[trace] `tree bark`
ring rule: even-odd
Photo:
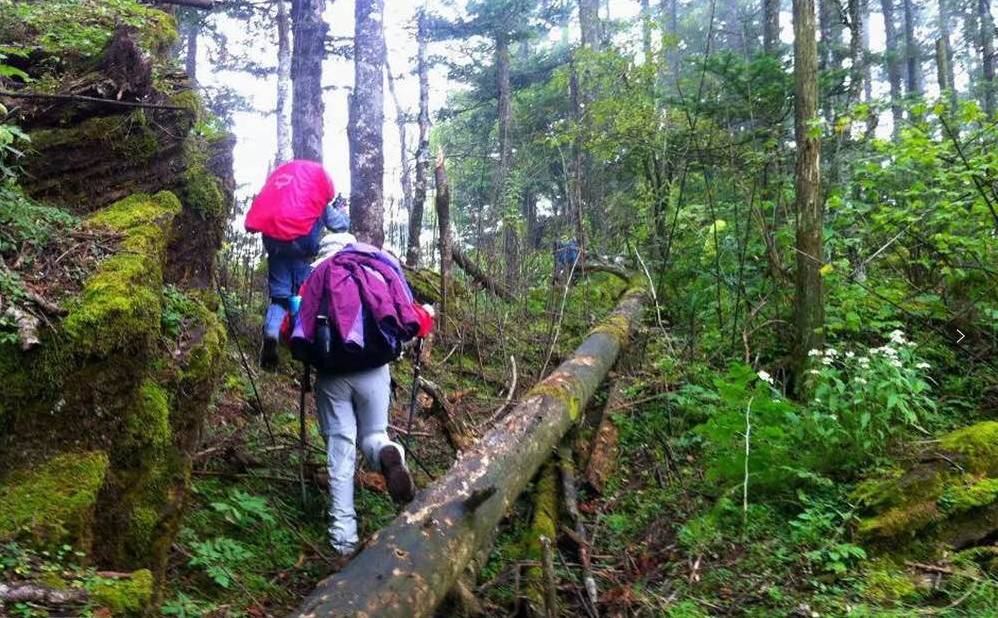
[[[937,49],[937,61],[942,60],[944,65],[937,64],[937,73],[941,92],[946,92],[951,107],[954,111],[957,106],[957,94],[955,86],[955,76],[953,64],[953,53],[950,22],[951,18],[951,11],[950,0],[938,0],[938,23],[939,37],[943,44],[944,53],[940,56]]]
[[[762,0],[763,8],[763,45],[764,53],[768,55],[775,55],[779,52],[780,38],[780,0]]]
[[[185,61],[185,71],[192,85],[196,86],[198,81],[197,74],[197,68],[198,64],[197,59],[200,27],[197,19],[190,19],[187,29],[187,41]]]
[[[399,136],[400,146],[400,183],[402,188],[403,200],[402,207],[411,216],[414,200],[413,192],[412,171],[408,150],[407,119],[396,92],[395,85],[395,79],[393,75],[387,51],[387,46],[385,46],[385,69],[389,91],[393,101],[396,113],[396,124]],[[417,231],[417,246],[418,244],[418,229]]]
[[[995,79],[996,75],[994,39],[995,25],[990,12],[990,0],[978,0],[979,44],[982,55],[982,67],[981,98],[983,108],[989,119],[994,116],[996,109],[996,88]]]
[[[499,33],[496,38],[495,61],[498,98],[497,115],[499,146],[499,162],[493,192],[493,204],[500,214],[502,220],[506,287],[511,290],[515,290],[518,282],[518,271],[519,243],[515,211],[509,204],[508,185],[513,166],[512,137],[511,78],[510,67],[509,41],[505,33]]]
[[[885,47],[884,60],[890,88],[890,96],[893,121],[893,134],[897,136],[903,121],[902,92],[902,71],[898,55],[899,43],[896,28],[894,9],[895,9],[894,0],[880,0],[885,27]]]
[[[863,33],[867,21],[863,9],[861,0],[848,0],[848,10],[850,30],[850,39],[849,52],[851,63],[849,93],[849,104],[853,105],[857,103],[864,86],[866,73],[866,48],[864,44]]]
[[[645,62],[650,64],[652,60],[652,18],[650,6],[650,0],[641,0],[642,39],[642,46]]]
[[[420,236],[422,228],[423,213],[427,190],[427,174],[430,160],[429,141],[430,120],[429,113],[429,85],[427,53],[428,37],[425,10],[420,10],[417,29],[417,69],[419,85],[419,111],[418,122],[419,138],[416,155],[414,195],[412,209],[409,214],[408,240],[406,258],[407,266],[416,267],[420,256]]]
[[[859,10],[861,15],[863,16],[860,29],[861,44],[863,56],[863,100],[866,102],[871,102],[873,97],[873,85],[871,65],[869,58],[870,42],[870,34],[869,17],[870,11],[869,6],[870,0],[859,0],[860,4]],[[875,114],[871,113],[871,118],[875,118]]]
[[[796,275],[795,322],[796,336],[794,354],[796,376],[800,376],[808,357],[808,350],[822,347],[824,323],[823,286],[821,278],[823,207],[820,195],[820,133],[814,125],[818,120],[818,70],[815,28],[814,0],[794,0],[795,100],[795,135],[797,154],[795,177],[797,220],[796,233],[797,270]]]
[[[908,97],[921,97],[923,93],[923,77],[921,63],[921,55],[915,34],[918,18],[917,8],[911,0],[903,0],[906,72],[906,88]]]
[[[292,0],[293,50],[291,69],[293,96],[291,117],[292,131],[292,150],[295,158],[321,162],[323,158],[324,106],[322,95],[322,64],[325,57],[325,39],[328,27],[322,18],[326,0]]]
[[[354,66],[355,72],[354,90],[350,98],[348,128],[348,139],[350,147],[351,196],[350,205],[351,220],[357,239],[381,248],[384,241],[383,191],[384,162],[383,145],[384,95],[383,91],[385,47],[383,26],[384,0],[358,0],[355,4]]]
[[[444,153],[441,149],[438,153],[435,168],[435,205],[439,229],[440,272],[441,277],[440,288],[441,297],[439,322],[441,333],[446,330],[446,319],[450,294],[452,241],[450,231],[450,191],[446,173]]]
[[[582,47],[595,51],[600,51],[602,47],[602,28],[599,15],[599,0],[578,0],[580,28],[581,32],[581,43]]]
[[[626,342],[631,328],[640,318],[645,300],[644,289],[636,288],[626,293],[611,316],[592,332],[569,359],[530,391],[508,416],[457,461],[448,473],[425,490],[395,521],[379,531],[343,570],[323,581],[298,609],[295,616],[377,616],[381,618],[430,616],[476,552],[493,538],[497,526],[512,502],[523,491],[567,431],[573,425]]]
[[[277,72],[276,121],[276,134],[277,142],[276,165],[290,160],[293,156],[291,141],[292,130],[291,130],[289,90],[291,83],[291,55],[290,22],[287,7],[287,0],[277,0],[278,63]]]

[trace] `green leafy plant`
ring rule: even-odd
[[[243,565],[255,558],[255,554],[244,545],[236,540],[226,537],[216,537],[205,541],[196,542],[192,544],[192,557],[188,562],[189,566],[198,567],[213,581],[222,588],[228,588],[232,586],[236,578],[234,574]]]

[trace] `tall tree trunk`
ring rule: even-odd
[[[602,29],[599,14],[599,0],[578,0],[579,10],[579,16],[581,35],[581,43],[583,47],[595,51],[599,51],[602,47]]]
[[[430,118],[429,113],[429,85],[427,53],[428,35],[424,8],[419,11],[417,30],[417,69],[419,85],[419,112],[418,121],[419,139],[416,156],[414,195],[412,209],[409,214],[408,239],[406,258],[406,264],[413,268],[418,264],[420,253],[420,239],[424,206],[427,190],[427,174],[430,160],[429,141]]]
[[[820,31],[820,41],[818,45],[819,55],[819,71],[826,71],[833,67],[832,54],[834,44],[832,30],[832,24],[835,17],[835,10],[836,0],[816,0],[818,8],[818,20]]]
[[[870,40],[869,0],[860,0],[859,11],[862,18],[860,30],[860,42],[862,51],[863,65],[863,100],[866,102],[871,102],[873,97],[873,83],[871,65],[869,60]],[[871,113],[871,118],[876,117]]]
[[[441,294],[440,315],[438,321],[441,333],[446,332],[451,280],[452,241],[450,226],[450,193],[446,170],[444,154],[442,148],[437,155],[435,167],[435,206],[439,230],[440,269],[441,275]]]
[[[650,0],[640,0],[641,4],[642,36],[642,42],[645,62],[649,64],[652,60],[652,18],[650,4]]]
[[[937,64],[937,74],[941,91],[946,91],[951,108],[955,111],[957,104],[957,94],[955,84],[955,76],[953,62],[953,51],[951,37],[951,11],[950,0],[938,0],[938,23],[939,37],[942,42],[944,54],[940,56],[937,48],[937,61],[941,59],[945,64],[941,66]]]
[[[411,215],[413,207],[413,192],[412,169],[408,149],[408,142],[407,119],[406,114],[398,98],[395,86],[395,78],[392,72],[391,65],[386,46],[384,63],[389,91],[393,101],[396,114],[396,125],[399,136],[400,154],[400,181],[403,196],[402,205],[403,210]],[[398,240],[400,246],[403,241],[400,233]]]
[[[764,53],[768,55],[775,55],[779,52],[780,38],[780,0],[762,0],[763,8],[763,45]]]
[[[198,48],[200,25],[200,20],[192,18],[189,21],[187,32],[187,40],[185,62],[185,71],[192,85],[197,85]]]
[[[822,347],[824,327],[823,285],[821,276],[823,208],[820,196],[820,136],[812,129],[818,115],[818,68],[814,0],[793,0],[794,21],[795,135],[797,154],[795,183],[797,220],[796,234],[797,264],[796,278],[794,366],[798,384],[808,357],[808,350]]]
[[[293,48],[291,71],[293,83],[293,94],[291,120],[292,128],[292,150],[295,158],[312,160],[321,162],[323,158],[323,134],[324,103],[322,96],[322,64],[325,57],[325,42],[328,26],[322,18],[326,0],[292,0]]]
[[[923,79],[921,63],[921,54],[915,34],[918,18],[917,8],[911,0],[903,0],[906,72],[906,83],[907,97],[921,97],[923,93]]]
[[[512,140],[511,77],[509,42],[505,33],[499,33],[496,39],[495,58],[498,99],[497,116],[499,147],[499,162],[493,192],[493,204],[500,214],[503,227],[503,238],[507,288],[514,291],[517,287],[518,273],[518,237],[515,210],[509,207],[508,185],[513,167]]]
[[[383,192],[384,161],[383,146],[384,99],[384,74],[385,42],[383,28],[384,0],[356,0],[355,5],[354,68],[355,72],[354,90],[350,98],[348,126],[348,138],[350,149],[351,195],[350,206],[351,220],[358,239],[379,247],[384,243]]]
[[[851,62],[849,94],[849,104],[854,105],[858,102],[865,83],[866,65],[866,49],[864,45],[863,32],[866,27],[866,15],[864,14],[861,0],[848,0],[848,10],[850,30],[850,40],[849,53]]]
[[[277,0],[278,61],[277,76],[276,119],[276,130],[277,144],[276,163],[280,164],[291,159],[293,155],[291,143],[291,117],[289,91],[291,83],[291,60],[290,20],[287,8],[287,0]]]
[[[881,6],[885,27],[885,66],[890,88],[891,107],[893,120],[893,132],[896,137],[903,122],[902,91],[902,71],[898,56],[899,44],[896,27],[894,0],[881,0]]]
[[[980,37],[979,44],[982,55],[982,81],[981,85],[982,97],[982,104],[986,115],[990,118],[994,116],[996,109],[996,86],[995,79],[996,75],[994,42],[995,24],[990,12],[990,0],[978,0],[978,16]]]

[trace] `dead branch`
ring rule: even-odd
[[[559,450],[559,455],[563,493],[562,494],[566,511],[572,521],[574,529],[574,539],[577,543],[579,559],[583,572],[583,581],[588,600],[594,609],[598,605],[598,592],[595,579],[592,572],[590,549],[587,532],[578,507],[578,493],[572,449],[567,445],[562,445]]]
[[[36,603],[46,605],[57,605],[80,604],[85,603],[88,598],[86,591],[81,589],[71,589],[59,590],[31,583],[9,584],[0,582],[0,601],[11,604],[22,603]]]
[[[441,422],[444,428],[448,442],[455,451],[459,452],[467,450],[474,444],[474,440],[454,410],[439,386],[425,378],[419,377],[419,387],[430,396],[434,403],[432,410]]]
[[[512,302],[513,298],[511,293],[507,290],[505,286],[490,277],[476,265],[472,259],[457,245],[451,246],[451,254],[455,263],[473,280],[484,288],[508,302]]]
[[[22,92],[0,91],[0,97],[51,100],[67,102],[75,102],[96,103],[105,105],[121,107],[155,109],[192,112],[189,108],[181,106],[147,103],[132,101],[122,101],[82,95],[38,93],[34,92]]]

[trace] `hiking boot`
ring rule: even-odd
[[[415,488],[411,475],[403,462],[402,454],[398,447],[391,445],[382,448],[379,455],[382,474],[385,478],[388,491],[393,501],[400,505],[409,502],[414,498]]]
[[[264,336],[263,343],[260,354],[260,365],[263,369],[271,371],[277,369],[278,359],[278,341],[276,338]]]

